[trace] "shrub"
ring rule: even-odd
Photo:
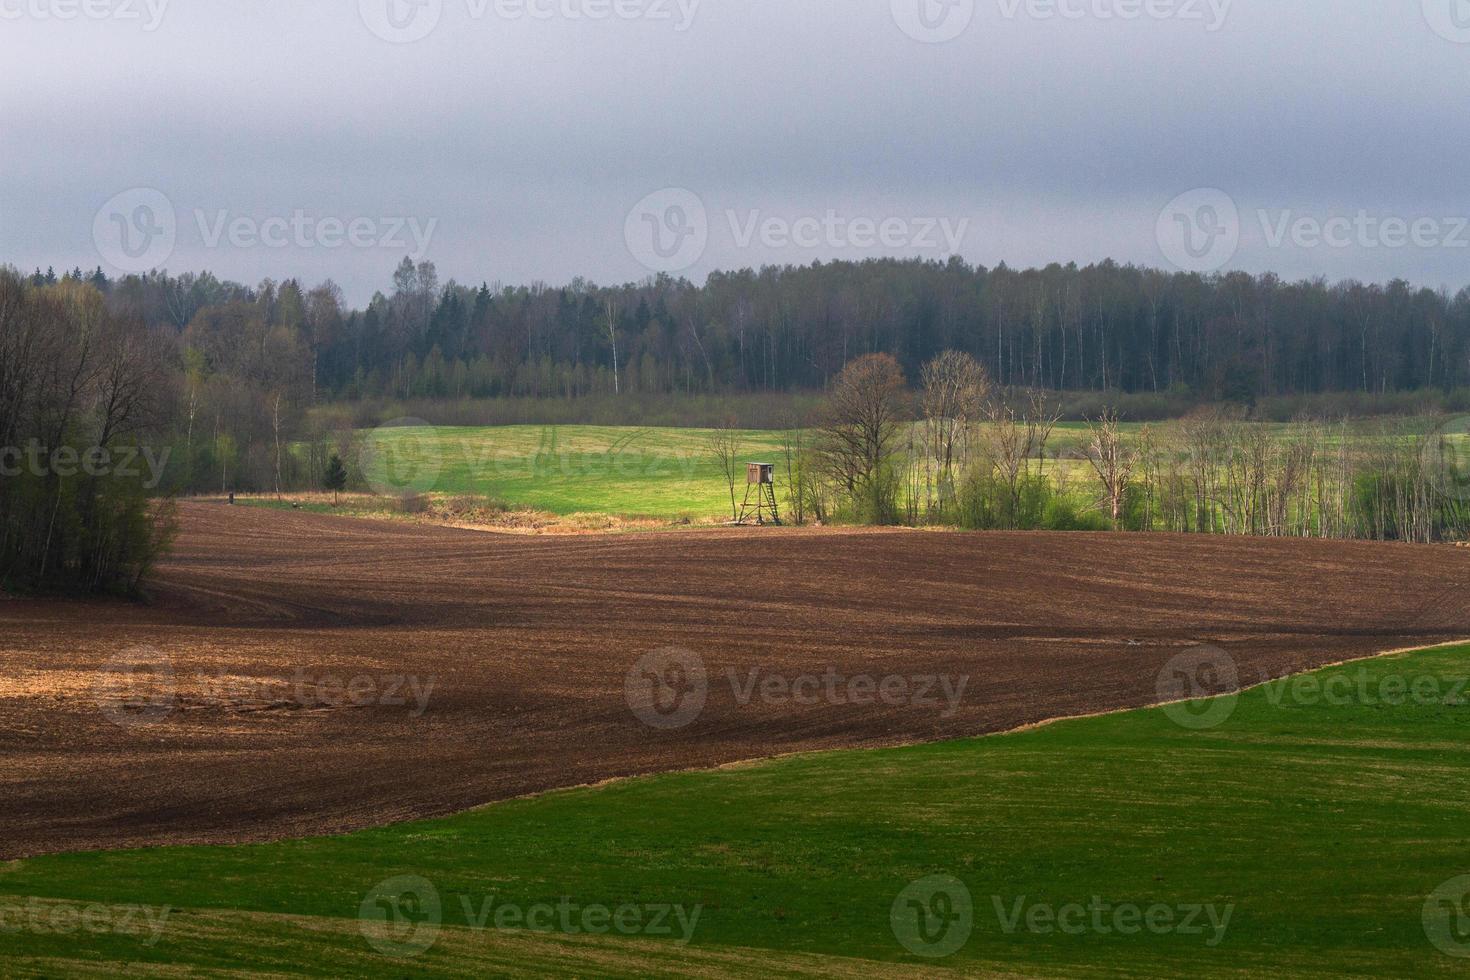
[[[421,515],[427,513],[430,509],[432,500],[426,495],[411,491],[398,495],[392,502],[392,508],[394,512],[409,515]]]
[[[1042,520],[1042,529],[1054,531],[1110,531],[1110,525],[1107,517],[1096,510],[1086,511],[1071,497],[1055,495],[1046,503]]]
[[[1023,477],[1014,489],[992,471],[977,469],[961,484],[958,497],[958,518],[961,526],[975,530],[1018,530],[1103,531],[1109,529],[1109,522],[1103,514],[1089,509],[1074,497],[1058,490],[1048,477],[1037,475]]]

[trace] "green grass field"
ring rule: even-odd
[[[508,504],[561,515],[600,514],[675,520],[686,517],[698,522],[730,519],[730,502],[725,477],[706,446],[710,431],[701,429],[582,426],[511,426],[503,427],[400,427],[365,432],[358,470],[369,487],[385,498],[407,491],[438,495],[477,494]],[[779,497],[784,504],[786,477],[781,432],[748,430],[740,432],[740,461],[776,462]],[[1087,435],[1085,424],[1059,425],[1051,449],[1076,452]],[[1087,463],[1078,458],[1049,462],[1048,467],[1074,481],[1091,479]],[[737,474],[737,501],[745,495],[743,466]]]
[[[1180,706],[1072,720],[1009,735],[888,750],[810,754],[730,769],[638,779],[500,804],[456,816],[331,838],[264,845],[71,855],[12,862],[0,869],[0,973],[23,975],[144,972],[182,964],[207,973],[231,968],[327,975],[417,976],[461,973],[641,975],[878,975],[904,969],[1041,976],[1464,976],[1470,953],[1470,867],[1470,646],[1392,656],[1315,673],[1312,681],[1255,688],[1239,697],[1225,722],[1207,729],[1178,724]],[[667,920],[673,935],[569,934],[563,924],[602,926],[621,913],[626,932],[642,931],[662,905],[699,913],[686,947],[676,915]],[[156,937],[135,916],[132,935],[100,927],[141,904],[157,919],[172,906]],[[368,939],[431,945],[415,956],[376,950]],[[510,928],[543,904],[553,910],[531,929]],[[418,901],[400,883],[375,891],[381,881],[414,875]],[[372,923],[397,910],[401,932]],[[961,939],[967,939],[944,958],[925,957]]]
[[[366,433],[360,468],[373,489],[389,494],[403,490],[444,494],[474,493],[556,514],[593,513],[666,518],[729,519],[729,496],[725,478],[706,448],[707,430],[597,427],[593,426],[515,426],[486,428],[392,428]],[[742,461],[778,462],[781,455],[779,432],[741,432]],[[744,471],[741,467],[737,491],[744,496]]]

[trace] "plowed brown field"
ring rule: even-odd
[[[554,538],[522,537],[186,503],[177,550],[157,574],[156,604],[0,601],[0,856],[178,842],[232,842],[324,833],[449,812],[525,793],[639,773],[705,766],[804,749],[885,744],[994,732],[1049,718],[1154,703],[1161,666],[1194,642],[1216,643],[1234,657],[1243,684],[1379,651],[1470,637],[1470,553],[1449,548],[1212,537],[751,530]],[[673,644],[700,655],[709,672],[708,702],[683,728],[649,728],[629,709],[624,680],[641,654]],[[798,703],[780,685],[832,669],[836,676],[970,677],[956,712],[943,701],[853,703],[809,687]],[[108,663],[166,656],[173,682],[152,714],[125,706]]]

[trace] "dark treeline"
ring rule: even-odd
[[[910,375],[941,350],[974,355],[999,386],[1182,394],[1196,401],[1233,401],[1328,392],[1386,393],[1470,386],[1470,288],[1452,296],[1397,281],[1381,284],[1282,281],[1274,275],[1172,273],[1110,263],[1025,270],[975,268],[956,258],[945,263],[884,260],[714,273],[703,286],[665,277],[605,288],[579,280],[565,287],[442,284],[432,264],[403,261],[388,292],[376,294],[364,310],[349,310],[332,282],[310,287],[293,280],[245,286],[203,275],[158,273],[111,282],[99,272],[83,277],[152,324],[171,326],[204,374],[255,369],[291,377],[312,400],[519,397],[577,398],[589,395],[723,393],[824,389],[846,363],[866,353],[891,353]]]
[[[162,482],[172,421],[174,345],[171,338],[132,315],[107,308],[99,291],[74,281],[39,287],[28,286],[12,273],[0,268],[0,588],[136,592],[144,576],[163,550],[171,533],[168,507],[151,498]]]

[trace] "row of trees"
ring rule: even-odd
[[[1104,425],[1095,427],[1088,458],[1108,461],[1097,472],[1110,474],[1113,526],[1142,530],[1413,541],[1463,540],[1470,531],[1470,470],[1465,469],[1467,446],[1461,433],[1425,427],[1422,421],[1381,421],[1368,426],[1305,420],[1281,431],[1209,411],[1167,426],[1147,427],[1131,441]]]
[[[945,349],[971,354],[1000,386],[1152,393],[1186,389],[1206,399],[1247,401],[1262,396],[1329,391],[1385,392],[1470,385],[1470,289],[1453,296],[1407,284],[1285,282],[1270,274],[1204,276],[1105,263],[1019,270],[970,266],[958,258],[945,262],[878,260],[714,273],[703,286],[667,277],[603,288],[579,279],[564,287],[442,284],[432,263],[403,260],[388,291],[376,294],[363,310],[349,310],[330,281],[311,289],[293,280],[247,287],[204,275],[160,273],[110,282],[99,271],[83,277],[126,299],[151,324],[168,324],[182,335],[202,319],[207,333],[227,323],[258,333],[286,327],[298,335],[295,371],[321,397],[576,397],[594,393],[699,392],[824,389],[849,361],[865,353],[891,353],[910,376]]]
[[[1462,540],[1470,530],[1470,450],[1463,433],[1434,428],[1421,419],[1363,423],[1305,421],[1281,428],[1242,420],[1237,413],[1209,409],[1175,422],[1128,431],[1110,411],[1090,421],[1084,439],[1064,450],[1053,446],[1058,417],[1045,394],[1033,389],[1027,398],[1002,397],[982,365],[968,354],[949,350],[923,365],[918,392],[909,391],[901,364],[888,354],[866,355],[849,364],[830,387],[827,403],[814,427],[794,426],[785,443],[786,496],[793,517],[889,523],[944,523],[992,529],[1113,529],[1415,541]]]

